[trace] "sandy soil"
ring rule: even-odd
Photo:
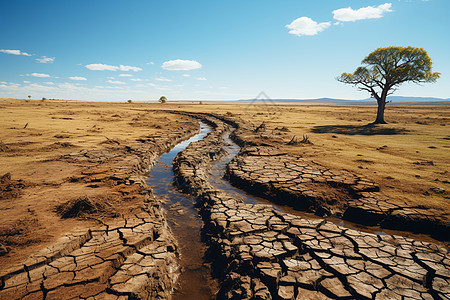
[[[113,151],[113,146],[132,147],[140,137],[165,135],[171,132],[180,131],[193,123],[181,116],[167,113],[163,110],[177,110],[223,114],[231,118],[241,118],[259,126],[263,121],[268,129],[280,136],[280,149],[312,160],[327,167],[347,170],[364,175],[380,185],[382,192],[391,197],[413,203],[434,207],[448,213],[450,209],[449,193],[440,189],[449,190],[450,106],[390,106],[386,112],[387,125],[367,126],[375,117],[375,107],[355,106],[288,105],[216,104],[165,104],[53,101],[44,101],[0,99],[0,221],[0,252],[8,250],[8,254],[0,256],[0,265],[6,265],[22,260],[30,254],[52,242],[61,235],[75,227],[85,227],[97,221],[87,218],[61,218],[61,211],[67,202],[85,198],[100,205],[95,218],[108,218],[118,214],[124,214],[134,205],[139,205],[139,192],[115,185],[101,177],[105,170],[96,168],[96,163],[74,163],[67,159],[68,153],[81,155],[87,151]],[[118,174],[128,172],[136,162],[131,156],[119,169],[114,165],[109,166]],[[289,141],[295,136],[301,141],[304,134],[311,143],[288,145]],[[124,194],[128,200],[127,205],[122,205]],[[91,180],[78,180],[87,175]]]
[[[0,256],[0,265],[6,267],[22,260],[32,253],[55,241],[59,236],[77,227],[85,228],[103,219],[115,217],[128,212],[134,207],[142,204],[143,197],[140,191],[132,186],[118,183],[121,177],[127,177],[137,163],[136,155],[126,155],[127,147],[135,147],[141,137],[162,136],[196,126],[192,121],[182,121],[183,117],[156,111],[150,112],[142,110],[149,104],[63,101],[47,101],[0,99],[0,254],[10,253]],[[98,168],[98,163],[89,158],[89,153],[103,153],[107,156],[122,156],[119,165],[116,158]],[[90,213],[77,215],[70,211],[72,203],[83,206]],[[109,172],[119,179],[114,181],[104,174]],[[86,160],[73,160],[70,155],[81,157]]]

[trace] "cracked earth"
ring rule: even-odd
[[[441,245],[398,236],[372,234],[341,227],[325,220],[308,219],[275,210],[272,205],[246,203],[241,199],[214,187],[208,180],[213,163],[225,155],[223,136],[234,131],[233,138],[242,148],[241,153],[228,165],[227,174],[231,182],[255,194],[321,215],[332,215],[366,224],[375,224],[403,230],[417,230],[431,234],[443,240],[448,240],[448,216],[424,207],[409,207],[402,203],[393,202],[381,193],[377,184],[346,171],[327,169],[315,163],[281,153],[266,143],[258,144],[249,140],[248,135],[257,140],[259,133],[243,124],[205,114],[188,114],[210,124],[212,132],[202,140],[191,144],[174,159],[175,184],[183,191],[195,196],[204,225],[202,229],[203,238],[208,247],[206,259],[211,262],[213,274],[219,279],[220,289],[217,294],[217,299],[450,299],[450,260],[447,248]],[[109,221],[88,229],[78,229],[66,234],[55,243],[33,255],[25,261],[0,273],[0,298],[5,299],[136,299],[170,299],[179,273],[177,242],[168,226],[161,202],[149,193],[145,193],[145,203],[132,214]],[[134,173],[126,179],[129,184],[143,185],[141,176],[156,157],[150,157],[139,162]],[[106,159],[103,154],[91,152],[65,158],[76,160],[84,159],[99,162]],[[97,180],[102,180],[103,172],[93,172]],[[174,138],[163,142],[172,146]],[[158,142],[150,137],[145,142]]]
[[[203,229],[210,249],[209,254],[216,274],[220,274],[221,288],[217,298],[230,299],[450,299],[450,261],[447,249],[431,243],[423,242],[399,236],[377,235],[357,231],[337,226],[324,220],[310,220],[277,211],[271,205],[247,204],[241,200],[213,187],[207,180],[208,168],[212,160],[221,155],[220,137],[230,128],[223,122],[209,118],[216,126],[214,132],[202,141],[192,144],[174,160],[178,186],[197,196],[205,225]],[[237,173],[257,184],[278,183],[272,191],[286,183],[290,188],[296,184],[291,182],[299,179],[307,183],[314,177],[321,185],[328,178],[338,183],[341,189],[350,190],[346,197],[338,197],[341,201],[368,196],[379,191],[376,185],[362,178],[343,172],[332,171],[284,156],[266,155],[260,150],[257,157],[248,154],[255,150],[250,148],[241,152],[241,156],[234,160],[229,167],[230,173],[236,165],[240,167]],[[304,207],[318,203],[334,203],[333,197],[309,187],[311,191],[306,197],[317,199]],[[284,174],[278,176],[276,171],[282,169]],[[254,189],[264,190],[258,185]],[[248,159],[243,163],[239,159]]]

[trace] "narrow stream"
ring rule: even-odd
[[[339,226],[364,232],[372,233],[378,235],[396,235],[405,236],[420,241],[424,241],[438,244],[442,244],[442,243],[425,234],[417,234],[404,231],[391,230],[382,228],[377,226],[367,226],[334,217],[320,217],[312,213],[297,210],[290,206],[284,205],[276,204],[266,199],[254,196],[240,189],[235,187],[228,181],[224,178],[226,166],[238,153],[241,148],[229,138],[229,134],[226,134],[223,139],[226,145],[224,148],[229,154],[215,163],[211,171],[210,183],[217,188],[224,190],[233,195],[242,199],[245,203],[254,204],[268,204],[273,206],[276,210],[298,216],[307,219],[324,219],[333,223]]]
[[[161,156],[150,172],[147,184],[152,187],[155,195],[164,201],[163,205],[167,211],[167,219],[179,246],[181,271],[178,281],[179,288],[173,293],[173,299],[180,299],[184,300],[191,299],[199,300],[213,299],[219,288],[218,283],[211,275],[211,270],[209,265],[205,263],[204,256],[207,247],[201,240],[202,221],[195,206],[195,198],[181,193],[173,186],[174,178],[172,163],[174,157],[191,143],[202,139],[212,130],[204,123],[200,122],[200,132],[189,139],[178,144],[169,151]],[[228,134],[224,136],[225,149],[229,154],[215,163],[211,170],[210,183],[217,188],[225,191],[249,204],[271,204],[276,210],[299,216],[308,219],[324,219],[313,214],[296,210],[289,206],[275,204],[268,200],[253,196],[231,185],[224,177],[226,166],[241,149],[230,139]],[[401,235],[419,240],[437,243],[437,241],[426,235],[383,229],[379,227],[369,227],[331,217],[324,218],[340,226],[366,232],[374,233],[378,235]]]
[[[153,188],[154,195],[161,199],[165,200],[163,204],[167,212],[167,219],[174,235],[178,242],[180,255],[181,273],[178,280],[179,284],[179,288],[173,293],[173,299],[193,299],[200,300],[212,299],[218,289],[218,285],[211,275],[210,267],[204,263],[203,256],[207,247],[201,241],[200,230],[203,222],[194,206],[195,199],[179,192],[173,185],[174,179],[174,175],[172,167],[172,162],[175,156],[193,142],[201,140],[212,130],[205,124],[200,121],[200,132],[189,139],[178,144],[167,153],[163,154],[158,160],[150,172],[147,184]]]

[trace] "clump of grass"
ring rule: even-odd
[[[302,139],[300,140],[294,135],[290,141],[289,140],[288,145],[308,144],[312,144],[312,142],[310,140],[308,135],[304,134]]]
[[[9,150],[9,147],[5,144],[0,141],[0,152],[5,152]]]
[[[106,217],[118,217],[119,215],[111,204],[106,199],[102,198],[90,198],[86,196],[82,196],[75,199],[68,201],[57,206],[55,210],[62,218],[83,218]]]

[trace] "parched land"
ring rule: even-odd
[[[0,296],[42,298],[60,295],[107,297],[167,298],[175,286],[177,267],[177,243],[167,223],[160,199],[156,199],[144,179],[155,159],[178,142],[197,132],[199,118],[210,123],[215,128],[205,141],[193,145],[177,158],[175,168],[180,188],[198,197],[205,226],[204,231],[216,271],[222,274],[220,297],[245,299],[258,296],[262,299],[279,298],[283,299],[388,297],[439,298],[449,297],[448,256],[445,244],[436,244],[400,237],[392,238],[354,232],[319,220],[302,220],[298,217],[280,213],[266,206],[248,206],[206,185],[210,163],[223,154],[223,134],[234,131],[233,138],[243,149],[229,166],[226,172],[233,183],[275,201],[295,201],[291,206],[321,215],[333,215],[357,222],[403,230],[405,237],[412,230],[448,241],[450,203],[448,194],[450,161],[448,154],[450,135],[448,124],[450,108],[446,106],[408,106],[388,107],[386,119],[390,124],[373,126],[367,125],[374,117],[375,107],[351,106],[220,104],[185,104],[111,103],[64,101],[36,101],[1,99],[0,104],[1,129],[0,134],[0,262],[2,266]],[[418,225],[428,230],[415,230]]]
[[[386,110],[386,119],[389,124],[372,126],[367,124],[374,121],[376,110],[375,106],[361,106],[281,105],[258,104],[250,103],[238,105],[204,105],[194,110],[204,112],[217,112],[252,123],[256,127],[264,123],[266,132],[277,136],[281,139],[277,146],[281,151],[308,159],[329,168],[347,170],[366,177],[375,182],[391,197],[413,202],[418,205],[429,205],[450,213],[449,193],[440,193],[441,189],[449,190],[450,184],[450,158],[448,154],[450,147],[450,106],[388,106]],[[311,143],[300,143],[305,135]],[[299,143],[288,145],[294,136]]]
[[[34,299],[90,295],[101,295],[108,288],[116,294],[150,295],[164,297],[170,293],[176,268],[176,243],[168,227],[159,200],[154,198],[145,182],[146,174],[156,158],[181,140],[195,133],[199,125],[188,118],[157,112],[142,111],[138,105],[78,102],[2,100],[1,105],[0,216],[1,276],[1,298],[22,298],[26,296]],[[124,275],[119,269],[135,266],[135,271]],[[143,260],[142,266],[137,266],[136,261]],[[138,276],[143,274],[142,267],[148,276]],[[149,277],[160,278],[153,281]]]

